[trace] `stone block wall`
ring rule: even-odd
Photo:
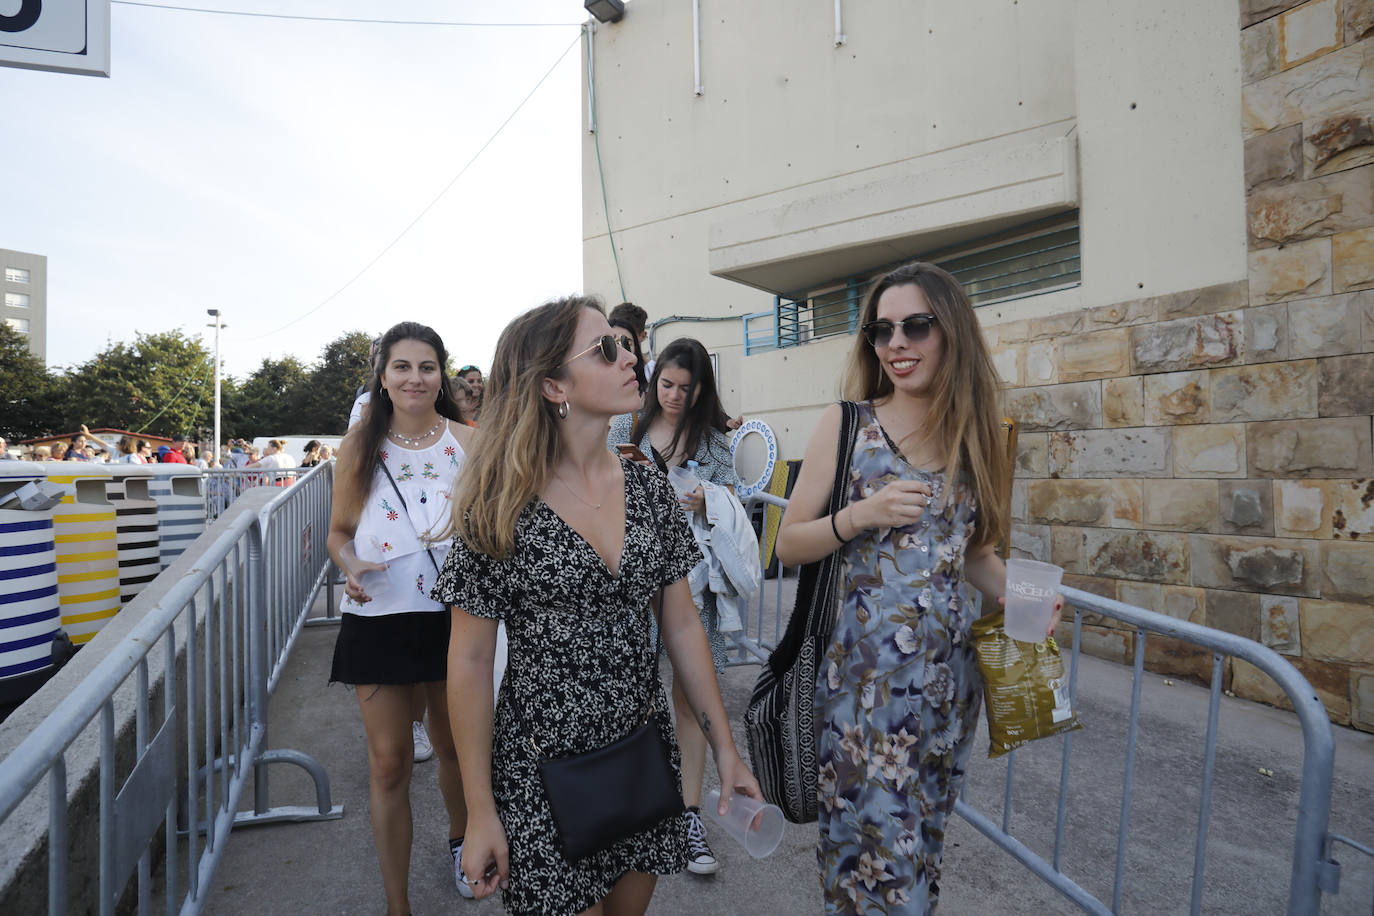
[[[1005,411],[1021,425],[1013,495],[1013,553],[1061,565],[1068,585],[1255,639],[1288,657],[1311,682],[1334,721],[1374,732],[1374,169],[1374,0],[1241,0],[1243,123],[1249,249],[1248,277],[1236,282],[985,328],[1007,391]],[[1146,641],[1146,666],[1160,672],[1210,681],[1211,654],[1157,636]],[[1091,615],[1085,622],[1083,651],[1124,662],[1134,661],[1131,634]],[[1282,705],[1280,690],[1254,667],[1235,659],[1226,666],[1227,687],[1240,696]]]

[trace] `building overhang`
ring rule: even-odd
[[[774,194],[762,208],[758,199],[725,206],[709,228],[709,267],[711,274],[782,296],[993,233],[1027,221],[1078,207],[1077,138],[1071,133],[1054,137],[1004,138],[933,153],[887,167],[835,178],[801,190]]]

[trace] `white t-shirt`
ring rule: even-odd
[[[351,428],[360,421],[363,407],[366,404],[370,402],[371,396],[371,392],[366,390],[357,396],[352,406],[349,417],[348,423],[348,427]]]

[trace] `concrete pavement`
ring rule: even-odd
[[[326,685],[334,628],[310,628],[303,633],[271,704],[270,747],[297,749],[318,757],[331,776],[334,801],[346,807],[343,820],[241,829],[231,835],[207,912],[219,914],[279,913],[378,914],[385,908],[367,814],[367,762],[356,699],[346,687]],[[1301,767],[1301,734],[1293,714],[1223,696],[1204,912],[1265,914],[1284,912]],[[1207,701],[1205,689],[1146,674],[1125,872],[1124,913],[1187,912]],[[1064,872],[1102,899],[1111,902],[1131,678],[1130,669],[1084,656],[1080,671],[1078,713],[1086,728],[1075,736],[1065,841]],[[712,840],[722,871],[706,880],[685,873],[661,879],[650,914],[804,914],[820,910],[814,851],[815,826],[788,825],[781,848],[766,860],[754,860],[717,831]],[[1076,912],[1074,907],[958,817],[948,828],[942,913],[1004,914]],[[433,761],[416,765],[412,785],[415,832],[410,898],[415,913],[503,913],[499,901],[462,901],[454,888]],[[1051,855],[1062,738],[1025,747],[1017,757],[1012,832],[1046,858]],[[1332,830],[1374,843],[1374,736],[1337,727]],[[1369,913],[1374,894],[1374,861],[1343,851],[1342,894],[1327,898],[1322,913]],[[971,802],[1000,823],[1005,760],[986,760],[987,732],[980,726],[967,792]],[[748,667],[728,669],[721,682],[740,748],[745,746],[738,723],[758,670]],[[314,796],[308,779],[289,768],[272,773],[272,804],[308,804]]]

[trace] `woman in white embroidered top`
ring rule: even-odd
[[[370,384],[371,402],[340,446],[328,543],[331,556],[348,577],[330,680],[355,686],[368,746],[371,820],[390,915],[408,914],[408,877],[412,832],[409,785],[414,753],[410,709],[413,685],[422,683],[427,695],[433,744],[439,763],[439,784],[449,816],[449,851],[456,870],[467,820],[461,776],[448,725],[445,685],[449,623],[445,606],[427,597],[450,545],[437,537],[448,526],[451,494],[471,443],[472,429],[459,422],[452,384],[444,369],[448,353],[432,328],[405,321],[384,334]],[[471,890],[459,881],[458,892],[471,898]]]

